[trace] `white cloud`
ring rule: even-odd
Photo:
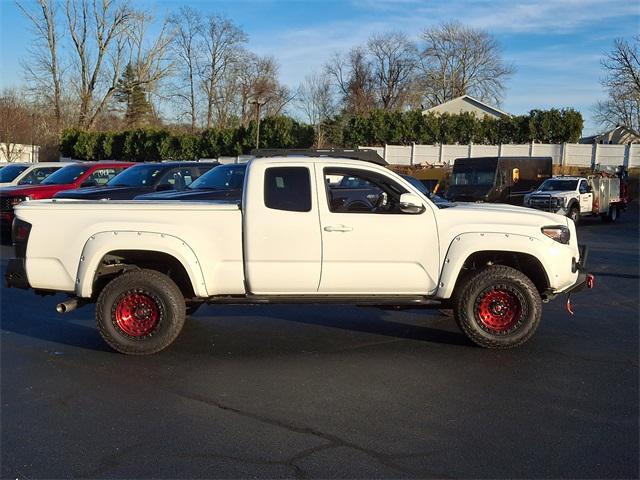
[[[452,0],[444,2],[422,2],[414,0],[352,0],[352,6],[365,10],[400,12],[404,10],[408,19],[421,18],[425,25],[430,23],[456,19],[473,26],[501,32],[525,32],[545,34],[571,33],[577,29],[592,24],[599,24],[615,18],[640,15],[640,7],[636,1],[622,2],[615,0],[538,0],[534,2],[518,0]]]
[[[389,30],[388,23],[383,21],[360,22],[340,21],[313,27],[298,28],[273,32],[266,35],[268,42],[262,37],[251,42],[250,47],[253,51],[261,55],[272,55],[279,61],[282,80],[291,86],[300,83],[306,75],[313,71],[319,70],[334,52],[345,51],[354,46],[365,44],[370,36],[376,32]]]

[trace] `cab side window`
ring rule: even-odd
[[[579,192],[580,194],[584,194],[588,193],[588,190],[587,183],[585,180],[581,180],[579,186]]]
[[[43,168],[35,169],[27,174],[24,178],[20,180],[19,184],[22,185],[26,184],[31,185],[35,185],[39,184],[47,177],[61,167],[47,167]]]
[[[265,170],[264,185],[264,203],[266,207],[272,209],[299,212],[310,212],[312,203],[311,200],[311,185],[309,168],[304,167],[272,167]]]
[[[388,177],[372,172],[362,170],[343,168],[324,168],[324,175],[329,211],[336,213],[371,213],[378,214],[393,213],[400,214],[399,203],[400,197],[403,193],[407,193],[406,189]]]
[[[181,190],[185,188],[197,178],[197,174],[194,168],[186,167],[172,169],[163,175],[158,185],[168,185],[177,190]]]
[[[116,175],[121,172],[125,168],[102,168],[96,170],[85,179],[82,186],[103,186]]]

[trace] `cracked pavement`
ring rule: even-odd
[[[94,326],[92,305],[63,316],[54,313],[60,296],[40,298],[23,291],[0,289],[1,472],[3,478],[444,478],[457,477],[638,478],[638,370],[639,270],[638,208],[634,205],[614,226],[587,219],[579,228],[579,242],[590,245],[589,268],[597,274],[596,290],[573,296],[575,317],[565,315],[562,298],[544,306],[541,328],[529,343],[512,351],[487,351],[469,345],[450,318],[434,310],[389,311],[347,306],[206,306],[190,319],[178,341],[167,351],[151,357],[129,357],[111,352],[102,342]],[[3,267],[11,249],[2,246]]]

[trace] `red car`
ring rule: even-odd
[[[22,201],[52,198],[56,193],[66,190],[103,185],[116,175],[135,163],[117,162],[83,162],[64,167],[53,173],[39,184],[35,185],[24,185],[0,188],[0,230],[5,231],[10,231],[14,216],[13,207]]]

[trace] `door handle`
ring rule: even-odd
[[[331,232],[348,232],[353,230],[353,228],[345,225],[329,225],[331,226],[326,226],[324,227],[324,231]]]

